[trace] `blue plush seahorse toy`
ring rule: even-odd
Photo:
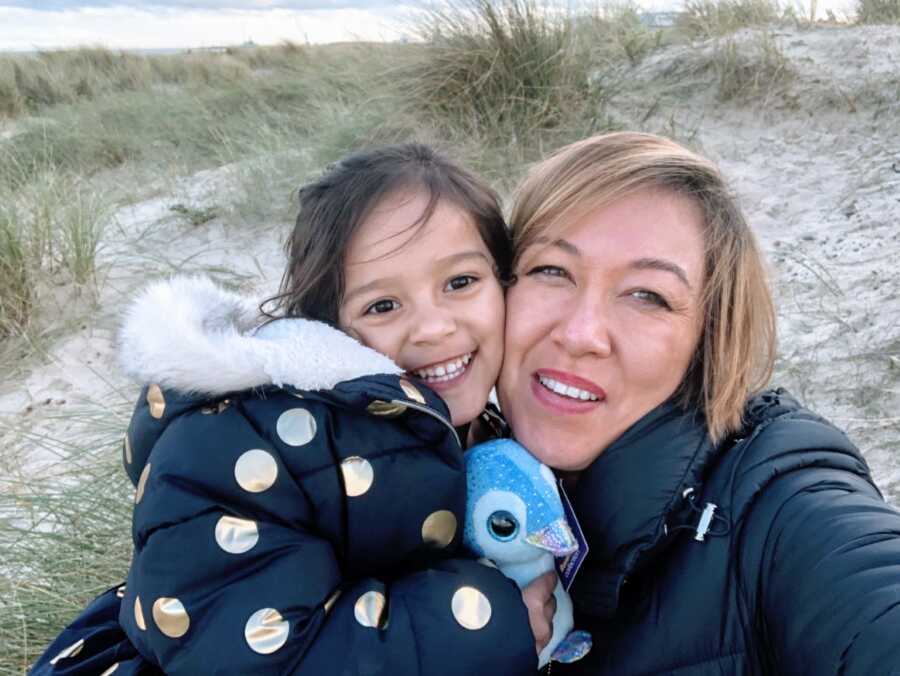
[[[468,496],[464,543],[475,555],[489,559],[507,576],[523,588],[538,576],[554,568],[554,558],[569,555],[579,548],[567,522],[555,478],[551,470],[540,462],[519,444],[509,439],[499,439],[475,446],[466,453]],[[573,608],[569,594],[558,580],[554,593],[556,601],[552,639],[539,655],[539,669],[551,661],[572,662],[586,655],[591,646],[590,633],[583,631],[573,631]]]

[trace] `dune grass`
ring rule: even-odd
[[[769,26],[795,14],[792,7],[783,6],[776,0],[685,0],[684,11],[678,19],[678,27],[693,38],[704,38],[725,36],[744,28]]]
[[[43,421],[68,431],[64,437],[3,425],[0,431],[7,444],[27,443],[37,454],[53,462],[52,470],[26,473],[7,466],[8,456],[4,457],[3,477],[0,490],[0,602],[0,675],[23,674],[65,624],[72,620],[92,596],[124,579],[131,553],[130,516],[132,488],[120,466],[122,435],[131,406],[115,403],[88,407],[73,413],[47,418]]]
[[[900,0],[858,0],[856,4],[856,13],[858,22],[864,24],[893,24],[900,23]]]

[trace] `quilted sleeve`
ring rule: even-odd
[[[809,466],[780,478],[766,489],[765,507],[753,511],[746,526],[745,546],[749,550],[762,548],[760,562],[745,562],[744,566],[759,566],[759,593],[758,622],[773,673],[824,675],[900,674],[900,645],[895,638],[900,634],[900,513],[885,503],[868,480],[846,471]]]

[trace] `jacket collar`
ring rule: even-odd
[[[290,386],[304,390],[330,389],[338,383],[369,375],[403,373],[401,369],[385,356],[361,344],[342,332],[322,322],[294,318],[277,320],[262,326],[258,300],[231,292],[216,285],[209,278],[181,277],[152,283],[126,308],[119,340],[119,360],[124,371],[141,382],[157,383],[165,389],[214,396],[267,385]]]
[[[572,591],[573,600],[579,611],[602,618],[611,618],[618,606],[622,587],[629,576],[648,563],[667,541],[669,521],[683,516],[686,490],[699,486],[704,470],[717,450],[710,441],[704,421],[694,412],[686,412],[667,401],[649,413],[631,427],[580,475],[573,497],[574,508],[589,545],[589,552],[582,571],[575,579]]]

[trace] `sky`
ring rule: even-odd
[[[197,47],[240,44],[251,40],[258,44],[271,44],[287,40],[316,43],[357,39],[374,40],[395,40],[404,37],[407,17],[424,3],[411,0],[407,4],[382,0],[153,0],[146,2],[131,0],[0,0],[0,50],[27,50],[100,44],[112,48],[164,48]]]
[[[0,0],[0,51],[21,51],[89,45],[101,45],[116,49],[207,47],[240,44],[249,41],[259,44],[273,44],[284,41],[319,43],[352,40],[398,40],[408,35],[411,17],[425,6],[428,0],[216,0]],[[674,9],[684,0],[637,0],[640,6],[653,10]],[[841,5],[849,0],[819,0],[819,5]],[[810,0],[793,0],[805,4]]]

